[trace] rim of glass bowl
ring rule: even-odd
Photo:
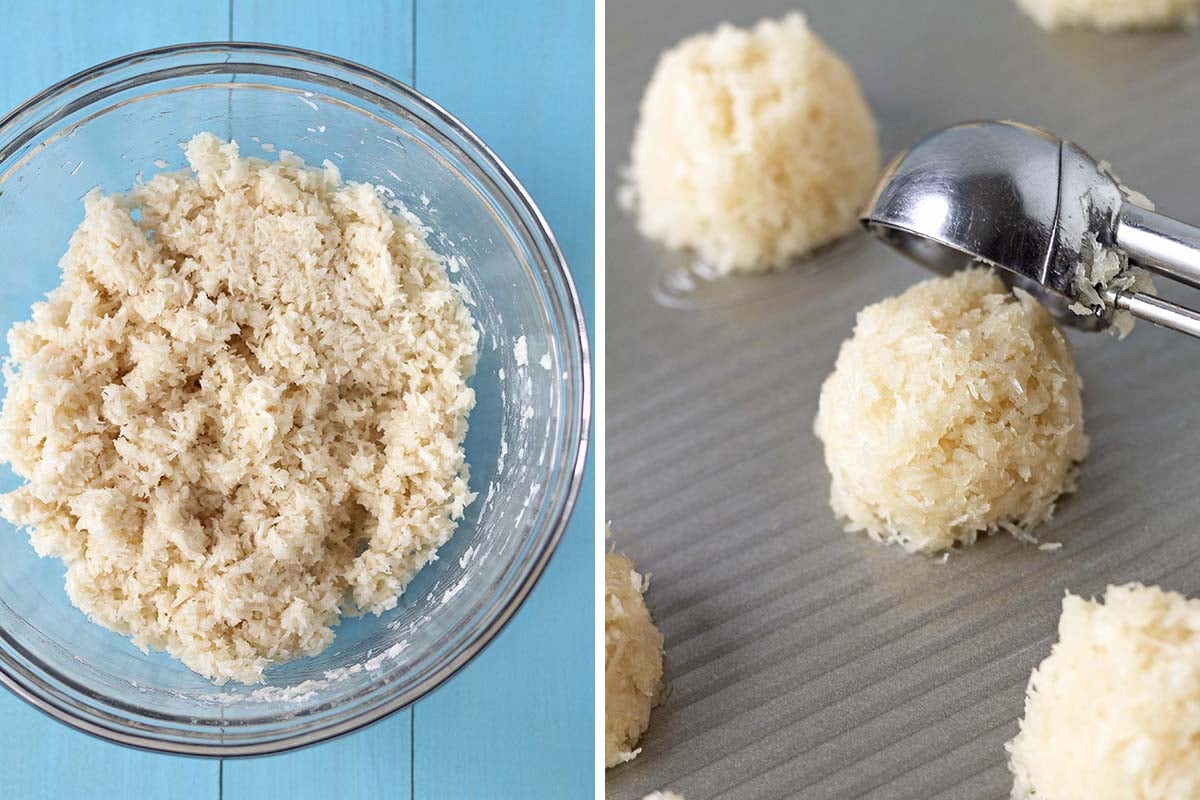
[[[553,233],[529,194],[497,155],[458,119],[414,89],[367,67],[325,54],[273,44],[208,42],[179,45],[138,52],[102,63],[49,87],[0,119],[0,184],[44,145],[43,132],[113,96],[171,78],[255,74],[319,85],[350,95],[374,109],[412,121],[420,132],[457,155],[488,194],[528,248],[529,266],[543,281],[544,311],[556,327],[569,378],[563,383],[562,411],[552,431],[553,471],[529,540],[501,575],[501,592],[484,600],[437,645],[441,652],[404,691],[389,691],[399,674],[295,717],[263,716],[221,726],[197,725],[191,717],[152,713],[94,691],[40,662],[10,631],[0,629],[0,681],[22,699],[69,726],[101,738],[144,749],[176,754],[225,757],[270,754],[313,744],[356,730],[414,702],[447,680],[479,653],[510,620],[542,573],[561,538],[580,490],[586,458],[591,410],[590,358],[584,317],[574,282]],[[90,118],[88,114],[50,137],[64,136]]]

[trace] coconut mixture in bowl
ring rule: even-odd
[[[30,306],[71,284],[70,239],[130,258],[130,275],[90,258],[76,264],[79,302],[40,312],[51,329],[73,332],[62,353],[33,339],[9,352],[18,381],[44,368],[64,395],[26,398],[52,413],[53,438],[28,442],[80,474],[29,473],[16,458],[0,468],[0,493],[18,492],[10,511],[44,514],[51,525],[20,517],[25,531],[0,518],[7,556],[0,564],[0,683],[58,720],[106,739],[174,753],[229,756],[278,752],[356,729],[422,697],[471,660],[521,606],[558,543],[582,478],[589,409],[587,351],[582,312],[562,254],[532,200],[498,158],[456,119],[408,87],[343,61],[272,45],[196,44],[130,56],[67,79],[0,120],[0,227],[8,269],[0,286],[0,329],[32,328]],[[102,546],[53,533],[56,513],[113,534]],[[253,225],[226,224],[210,249],[201,235],[243,203]],[[214,135],[190,146],[208,153],[192,165],[181,148],[203,130]],[[98,456],[74,454],[62,444],[89,438]],[[278,271],[270,263],[271,245],[295,262]],[[64,547],[67,559],[39,557],[36,546]],[[96,326],[112,347],[84,346]],[[133,488],[130,501],[102,490]]]
[[[209,679],[256,683],[268,664],[319,652],[331,643],[340,614],[389,610],[410,579],[450,536],[469,501],[463,443],[475,394],[466,382],[474,369],[478,336],[471,315],[418,227],[387,209],[373,185],[343,182],[333,163],[317,170],[284,153],[276,163],[241,157],[237,145],[200,133],[185,148],[191,170],[160,174],[125,195],[88,194],[85,215],[62,262],[63,283],[9,334],[8,392],[0,419],[0,453],[28,483],[0,499],[5,518],[26,527],[39,554],[63,559],[71,601],[94,621],[133,638],[138,647],[163,649]]]

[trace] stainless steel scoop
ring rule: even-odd
[[[1105,294],[1106,306],[1085,317],[1068,309],[1078,298],[1074,283],[1075,272],[1091,255],[1091,236],[1140,267],[1200,289],[1200,230],[1130,203],[1116,180],[1078,146],[1039,129],[1014,122],[986,121],[959,124],[929,135],[892,160],[860,221],[872,233],[918,262],[946,274],[980,260],[1000,268],[1002,279],[1035,295],[1063,323],[1092,331],[1109,327],[1115,308],[1162,326],[1200,338],[1200,314],[1188,308],[1137,291],[1110,291]]]

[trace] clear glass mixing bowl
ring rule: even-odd
[[[457,120],[415,91],[369,69],[331,57],[272,45],[191,44],[136,54],[98,66],[50,88],[0,120],[0,241],[4,241],[5,278],[0,283],[0,329],[29,317],[30,306],[59,282],[57,262],[82,214],[82,196],[94,185],[111,192],[130,188],[137,174],[185,166],[179,144],[201,130],[236,139],[248,156],[285,148],[318,165],[328,157],[347,179],[382,184],[435,232],[430,242],[458,268],[451,277],[468,289],[483,336],[466,452],[477,497],[452,539],[410,585],[397,608],[385,615],[343,620],[333,644],[323,654],[271,668],[265,686],[214,685],[162,653],[142,654],[126,639],[88,621],[66,598],[60,561],[37,558],[24,532],[0,522],[0,680],[21,697],[67,724],[114,741],[167,752],[223,756],[261,754],[310,744],[360,727],[416,700],[466,664],[511,617],[541,573],[562,533],[581,481],[589,417],[588,355],[581,310],[567,267],[546,223],[525,191],[495,155]],[[0,468],[0,491],[15,489],[19,479]],[[516,338],[525,337],[529,363],[518,364]]]

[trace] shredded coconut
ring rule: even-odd
[[[691,249],[719,274],[774,269],[854,230],[857,214],[873,188],[881,165],[875,120],[850,67],[811,31],[802,14],[791,13],[779,20],[762,20],[750,31],[723,24],[715,32],[689,37],[662,55],[643,98],[631,156],[630,183],[617,194],[624,207],[636,207],[640,232],[675,249]]]
[[[650,711],[661,691],[662,671],[662,636],[655,626],[642,596],[650,581],[634,570],[631,560],[623,555],[609,552],[605,559],[605,760],[606,768],[631,760],[641,751],[634,748],[649,723]]]
[[[1103,315],[1112,314],[1111,324],[1108,330],[1121,340],[1134,328],[1134,318],[1128,311],[1117,309],[1104,297],[1106,292],[1134,291],[1152,295],[1157,293],[1149,273],[1139,267],[1129,264],[1127,256],[1120,250],[1101,243],[1095,234],[1090,234],[1085,243],[1084,257],[1073,275],[1072,283],[1076,293],[1076,301],[1070,305],[1070,311],[1082,316]],[[1098,163],[1099,170],[1113,180],[1128,201],[1148,210],[1154,210],[1154,204],[1144,195],[1124,185],[1112,170],[1108,162],[1102,161]]]
[[[83,218],[61,263],[63,283],[9,332],[8,392],[0,416],[0,453],[28,483],[0,499],[0,510],[12,523],[27,526],[36,551],[65,561],[69,598],[94,621],[130,637],[139,648],[164,649],[192,669],[217,681],[259,682],[268,664],[319,652],[331,642],[340,613],[383,613],[452,532],[471,499],[462,444],[475,395],[465,382],[475,368],[477,335],[471,316],[421,232],[383,207],[372,185],[344,183],[332,163],[314,170],[290,155],[274,163],[240,157],[237,145],[200,133],[185,146],[191,171],[161,174],[125,195],[88,194]]]
[[[1200,601],[1139,583],[1108,587],[1102,603],[1067,594],[1063,601],[1057,643],[1029,680],[1020,732],[1007,746],[1014,783],[1011,796],[1016,800],[1173,800],[1200,796]]]
[[[876,540],[898,543],[911,552],[931,552],[974,542],[978,534],[1003,529],[1026,541],[1034,541],[1028,530],[1051,516],[1058,496],[1074,489],[1077,462],[1086,455],[1080,381],[1067,339],[1044,308],[1025,292],[1009,292],[993,273],[976,268],[918,283],[899,296],[869,306],[859,313],[853,336],[842,344],[834,370],[822,387],[814,431],[824,444],[825,459],[832,476],[831,503],[835,513],[848,519],[847,530],[865,530]]]
[[[1088,27],[1107,32],[1115,32],[1132,29],[1177,27],[1181,25],[1192,26],[1200,23],[1200,0],[1016,0],[1018,5],[1043,28],[1049,30],[1078,27]]]

